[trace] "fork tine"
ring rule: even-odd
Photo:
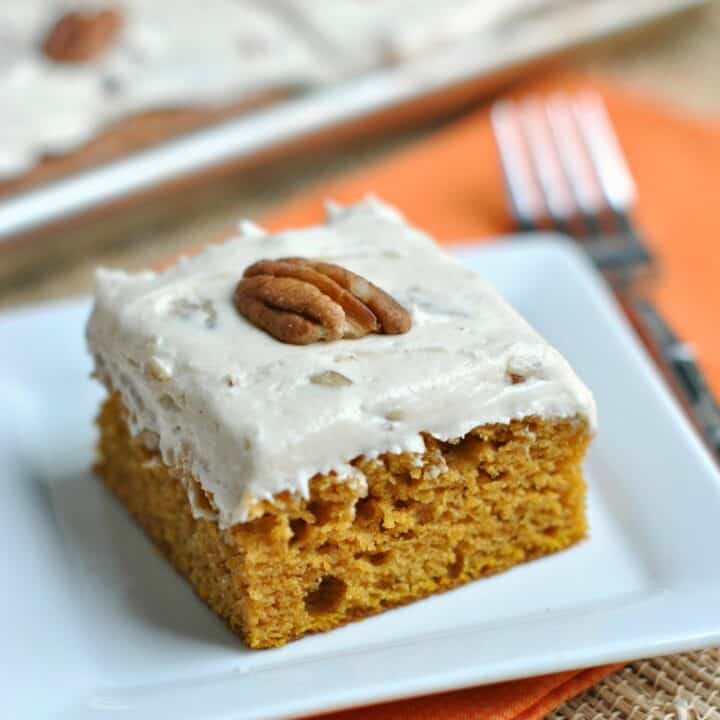
[[[573,112],[595,174],[614,224],[616,241],[620,241],[620,249],[607,253],[601,262],[605,268],[617,267],[619,282],[628,283],[634,274],[654,272],[654,261],[650,251],[634,227],[630,214],[636,199],[635,184],[610,119],[602,97],[596,93],[586,91],[578,95],[573,101]]]
[[[553,226],[583,242],[598,266],[615,274],[615,283],[623,284],[652,266],[652,257],[635,230],[629,214],[634,196],[634,184],[599,96],[587,93],[577,99],[559,94],[544,101],[532,98],[521,103],[500,100],[491,108],[491,120],[512,207],[519,226],[526,230],[541,229],[549,218]]]
[[[527,152],[515,105],[512,101],[504,100],[493,104],[490,111],[490,120],[513,213],[520,228],[526,230],[536,229],[540,224],[543,213],[543,206],[528,158]]]
[[[522,103],[520,115],[522,127],[524,131],[531,161],[550,217],[555,225],[564,232],[569,232],[571,219],[577,214],[577,206],[571,192],[554,143],[543,105],[539,99],[531,98]]]
[[[586,223],[600,214],[603,208],[602,191],[593,172],[592,165],[575,119],[571,102],[568,96],[562,93],[554,93],[545,101],[545,109],[551,133],[560,161],[577,204]]]
[[[573,111],[580,132],[593,164],[600,186],[609,205],[615,212],[624,214],[633,206],[636,196],[636,188],[618,139],[615,133],[604,102],[598,94],[590,92],[584,92],[577,95],[572,103]]]

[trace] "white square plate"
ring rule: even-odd
[[[612,297],[577,250],[558,240],[538,239],[461,251],[460,258],[495,283],[517,308],[566,355],[598,397],[601,428],[587,460],[591,538],[574,549],[343,628],[268,651],[248,651],[192,593],[90,473],[94,439],[93,418],[103,393],[88,377],[90,365],[82,340],[88,302],[39,307],[0,316],[0,464],[4,488],[0,511],[0,578],[0,629],[4,669],[0,679],[4,713],[11,718],[182,720],[279,718],[720,643],[720,480],[713,464],[628,327]]]

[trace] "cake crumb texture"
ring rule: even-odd
[[[213,520],[193,518],[186,488],[193,481],[176,468],[167,467],[157,453],[128,432],[126,409],[116,392],[104,404],[98,419],[100,434],[97,473],[200,596],[252,648],[276,647],[309,633],[320,632],[507,569],[516,564],[567,548],[586,536],[585,490],[580,466],[591,434],[586,419],[579,417],[560,419],[529,417],[506,424],[480,425],[456,441],[442,442],[425,435],[425,455],[385,454],[374,460],[359,458],[351,462],[367,476],[368,495],[361,497],[356,486],[321,474],[311,480],[309,499],[283,492],[260,506],[261,517],[222,529]]]

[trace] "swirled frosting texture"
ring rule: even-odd
[[[373,199],[347,208],[331,207],[325,225],[266,236],[254,225],[240,225],[242,234],[160,273],[98,270],[95,304],[88,326],[88,339],[101,379],[122,394],[130,413],[131,431],[156,441],[166,463],[183,466],[212,498],[221,526],[247,520],[250,503],[286,490],[307,495],[310,477],[334,471],[342,481],[364,482],[349,461],[388,452],[423,452],[423,431],[441,439],[459,438],[475,426],[533,415],[548,417],[582,416],[595,426],[595,406],[591,394],[560,354],[545,342],[485,281],[441,251],[427,236],[406,224],[397,211]],[[363,276],[392,295],[412,313],[412,329],[404,335],[379,335],[300,347],[280,343],[242,318],[233,305],[233,291],[245,268],[259,259],[301,256],[337,263]]]

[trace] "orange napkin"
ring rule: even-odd
[[[720,213],[715,205],[720,187],[720,123],[696,118],[610,83],[574,75],[555,75],[516,89],[512,94],[593,88],[603,93],[641,192],[637,220],[660,261],[662,282],[656,298],[671,323],[696,346],[715,392],[720,394],[720,338],[715,331],[715,312],[720,303]],[[513,230],[505,199],[486,106],[476,112],[414,146],[355,173],[323,185],[298,197],[265,218],[265,224],[275,229],[318,222],[323,216],[323,200],[329,197],[346,204],[372,192],[401,208],[409,220],[443,241],[474,240]],[[620,666],[616,665],[526,679],[331,714],[336,720],[466,720],[475,719],[534,720],[542,717],[568,699],[584,691]]]

